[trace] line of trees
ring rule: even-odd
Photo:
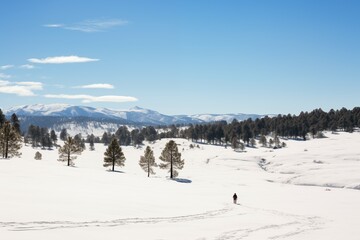
[[[144,156],[141,156],[139,162],[140,167],[147,173],[148,177],[152,174],[155,174],[154,167],[158,167],[158,166],[162,169],[168,169],[170,174],[171,179],[178,176],[178,170],[182,169],[184,165],[184,161],[181,157],[181,153],[179,153],[176,142],[171,139],[166,145],[161,154],[159,158],[163,163],[159,165],[156,164],[154,154],[150,147],[148,145],[144,152]],[[104,153],[104,167],[111,167],[111,171],[115,171],[115,166],[124,167],[126,158],[118,141],[117,138],[113,138]],[[59,148],[59,157],[58,161],[67,162],[67,166],[74,166],[74,160],[78,157],[75,155],[79,155],[82,153],[83,149],[75,139],[69,136],[65,141],[63,146]],[[36,160],[39,156],[35,156]]]
[[[131,145],[135,146],[143,144],[143,140],[152,141],[164,138],[185,138],[197,142],[220,145],[229,145],[236,149],[243,149],[245,146],[254,147],[257,139],[262,146],[275,147],[281,147],[285,144],[280,142],[279,138],[281,137],[306,140],[309,134],[313,137],[321,135],[321,132],[326,130],[333,131],[342,130],[340,131],[352,132],[355,128],[360,126],[360,108],[357,107],[351,110],[344,108],[340,110],[332,110],[325,112],[321,109],[316,109],[310,112],[302,112],[298,115],[279,115],[272,117],[266,117],[254,120],[250,119],[241,122],[234,120],[230,123],[224,121],[202,124],[190,125],[186,127],[171,125],[157,128],[150,126],[140,129],[134,129],[130,131],[126,126],[122,126],[113,134],[105,132],[101,138],[88,137],[88,139],[93,139],[94,142],[101,142],[108,146],[112,138],[117,138],[120,145],[126,146]]]
[[[260,119],[241,121],[234,120],[230,123],[223,121],[211,123],[191,125],[187,127],[182,127],[173,125],[156,129],[154,126],[148,126],[141,129],[132,129],[131,131],[125,126],[121,126],[114,134],[105,132],[101,138],[90,135],[83,139],[80,133],[74,137],[75,141],[80,143],[82,148],[85,149],[85,142],[90,143],[90,150],[94,150],[94,143],[101,142],[108,146],[112,139],[116,138],[119,144],[126,146],[131,145],[135,146],[143,144],[144,140],[151,142],[164,138],[186,138],[195,142],[222,145],[229,145],[236,149],[242,150],[246,146],[254,147],[257,139],[262,146],[277,147],[284,145],[279,141],[279,137],[283,137],[306,140],[309,133],[313,138],[325,130],[335,131],[339,130],[348,132],[352,132],[355,128],[360,126],[360,107],[356,107],[351,110],[344,108],[337,110],[332,110],[325,112],[321,109],[316,109],[310,112],[302,112],[298,115],[280,115],[273,117],[265,117]],[[20,123],[16,113],[12,115],[9,122],[5,117],[0,108],[0,150],[3,157],[15,156],[18,152],[21,146],[17,143],[21,140],[20,131]],[[57,142],[57,136],[53,129],[50,131],[46,128],[30,125],[24,139],[25,143],[31,143],[33,147],[39,147],[51,149]],[[60,134],[60,139],[66,141],[68,137],[66,129],[63,129]],[[271,134],[271,139],[266,138]]]
[[[181,157],[181,153],[179,153],[176,142],[171,139],[166,145],[161,154],[159,158],[163,163],[159,165],[156,164],[154,154],[150,147],[148,145],[144,152],[144,156],[141,156],[139,162],[140,167],[146,172],[148,177],[152,174],[155,174],[154,167],[158,166],[162,169],[168,169],[170,174],[171,179],[178,176],[178,170],[182,169],[184,165],[184,161]],[[126,159],[117,139],[113,138],[104,155],[104,167],[108,167],[111,166],[112,171],[115,171],[115,166],[123,166]]]
[[[49,129],[47,128],[40,128],[39,126],[31,125],[30,125],[26,134],[24,138],[25,143],[29,143],[34,147],[41,147],[44,149],[46,148],[51,149],[52,147],[57,145],[57,140],[58,142],[57,136],[54,130],[49,131]]]

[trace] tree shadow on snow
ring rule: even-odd
[[[117,170],[111,171],[113,170],[106,170],[107,172],[120,173],[125,173],[123,171]]]
[[[181,183],[192,183],[192,180],[183,178],[173,178],[175,179],[171,179],[171,180]]]

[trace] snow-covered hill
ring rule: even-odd
[[[263,117],[262,115],[250,114],[208,114],[186,115],[175,115],[173,116],[162,114],[156,111],[137,107],[132,108],[128,110],[113,110],[105,108],[96,108],[84,106],[74,106],[63,104],[51,104],[47,105],[41,104],[36,104],[34,105],[29,105],[13,107],[4,111],[5,115],[10,115],[15,112],[18,116],[37,117],[41,116],[54,117],[82,117],[98,119],[106,119],[127,121],[130,123],[134,123],[158,125],[184,124],[210,122],[224,120],[230,122],[234,119],[241,120],[252,118],[252,119]]]
[[[267,239],[302,240],[306,239],[329,240],[357,240],[360,235],[358,224],[360,220],[360,191],[355,189],[359,184],[360,150],[357,146],[360,139],[360,132],[351,133],[326,134],[328,138],[305,141],[284,140],[288,147],[283,149],[255,148],[247,148],[245,152],[235,152],[229,148],[199,144],[199,148],[189,149],[192,142],[181,139],[175,139],[185,161],[184,169],[179,172],[179,178],[173,181],[168,179],[167,171],[156,168],[156,175],[148,178],[139,166],[138,161],[144,152],[144,148],[122,147],[126,158],[124,168],[116,168],[117,172],[108,172],[103,166],[103,153],[107,147],[97,143],[94,151],[85,150],[75,161],[76,167],[67,167],[64,163],[56,161],[59,153],[55,150],[34,149],[29,146],[22,148],[22,158],[0,159],[0,235],[2,239],[17,240],[53,239],[58,240],[78,238],[92,240],[103,238],[111,239],[156,239],[193,240],[242,239],[246,240]],[[156,162],[160,162],[158,158],[168,139],[164,139],[150,145],[154,151]],[[232,204],[232,196],[235,191],[239,197],[238,204]],[[42,153],[42,160],[33,160],[36,150]],[[261,166],[262,158],[266,161],[266,172]]]
[[[240,113],[238,114],[201,114],[191,115],[191,117],[195,119],[199,119],[205,122],[225,121],[229,123],[235,119],[239,121],[246,120],[250,118],[252,119],[261,118],[265,116],[266,115],[250,114],[246,114]]]

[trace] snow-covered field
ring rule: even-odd
[[[168,173],[164,170],[156,169],[157,175],[147,178],[137,162],[146,148],[122,147],[127,159],[123,168],[117,168],[118,172],[109,172],[102,166],[105,147],[97,144],[95,152],[87,150],[75,161],[76,167],[68,167],[63,163],[57,161],[58,155],[56,150],[51,151],[24,147],[22,157],[8,160],[0,159],[0,239],[109,239],[192,239],[196,240],[215,239],[297,239],[336,240],[340,239],[353,240],[360,239],[360,190],[360,132],[350,134],[346,133],[335,134],[326,133],[327,138],[302,141],[287,140],[287,148],[274,150],[260,147],[256,149],[247,148],[245,152],[235,152],[231,149],[218,146],[200,145],[200,148],[189,149],[191,142],[181,139],[176,139],[185,161],[185,166],[176,181],[167,179]],[[168,140],[162,140],[151,145],[157,159]],[[41,151],[44,160],[34,160],[35,151]],[[238,196],[238,205],[232,204],[232,196],[235,191]]]

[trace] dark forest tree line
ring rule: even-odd
[[[112,139],[116,138],[121,146],[135,146],[142,145],[144,140],[151,142],[159,139],[168,138],[186,138],[195,142],[222,145],[229,145],[235,148],[243,149],[243,145],[254,147],[256,144],[255,138],[263,146],[278,147],[282,146],[278,138],[281,137],[306,140],[308,134],[314,137],[323,131],[327,130],[332,131],[341,131],[352,132],[355,128],[360,126],[360,106],[350,110],[344,108],[327,112],[320,109],[316,109],[310,112],[302,112],[298,115],[279,115],[272,117],[259,118],[254,120],[250,119],[241,122],[234,120],[230,123],[224,121],[202,124],[191,124],[185,127],[182,125],[175,125],[158,127],[150,126],[129,130],[128,126],[121,126],[115,133],[105,132],[101,137],[97,137],[90,135],[83,139],[79,134],[74,137],[84,148],[86,142],[90,144],[90,149],[94,150],[94,143],[102,143],[108,146]],[[25,140],[29,142],[34,146],[40,146],[44,148],[50,148],[56,144],[57,137],[53,129],[50,133],[47,129],[31,125],[28,130],[25,136]],[[60,139],[66,140],[68,136],[65,128],[60,132]],[[13,126],[19,128],[18,123]],[[266,138],[271,134],[271,139]]]
[[[244,144],[253,148],[256,144],[255,138],[263,146],[280,147],[284,144],[279,141],[280,137],[306,140],[309,133],[313,137],[326,130],[331,131],[341,131],[352,132],[355,128],[360,126],[360,108],[357,107],[351,110],[344,108],[340,110],[332,110],[325,112],[320,109],[316,109],[311,112],[302,112],[298,115],[279,115],[272,117],[259,118],[254,120],[250,119],[242,121],[233,120],[230,124],[225,121],[220,121],[211,123],[190,125],[185,127],[182,125],[175,125],[158,127],[148,126],[141,129],[134,129],[130,131],[126,126],[122,126],[113,134],[105,132],[101,138],[87,137],[87,143],[93,138],[95,143],[101,142],[108,146],[112,138],[116,138],[120,145],[128,146],[131,145],[135,146],[143,144],[144,140],[152,142],[153,141],[165,138],[185,138],[194,141],[208,144],[229,145],[233,147],[242,149]],[[267,139],[270,134],[272,137]]]

